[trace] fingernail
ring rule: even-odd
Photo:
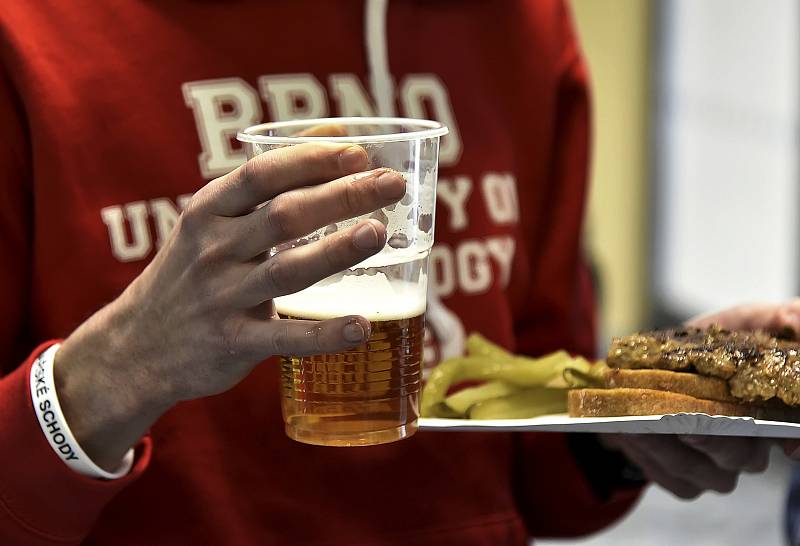
[[[376,180],[376,184],[379,195],[386,200],[392,200],[396,201],[402,198],[405,194],[405,179],[398,173],[394,171],[388,170],[381,173]]]
[[[365,332],[362,326],[356,321],[352,321],[345,325],[343,329],[343,336],[347,342],[357,343],[363,341],[365,338]]]
[[[366,167],[367,163],[367,155],[364,149],[359,146],[350,146],[340,153],[339,159],[340,165],[343,171],[349,173],[359,171]]]
[[[380,247],[380,243],[378,235],[371,223],[365,223],[356,230],[353,236],[353,242],[356,247],[362,250],[374,250]]]

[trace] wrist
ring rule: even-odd
[[[578,464],[582,469],[591,488],[599,499],[606,500],[611,497],[615,490],[641,486],[646,483],[646,479],[641,470],[626,457],[615,445],[613,437],[602,434],[580,433],[572,433],[567,435],[567,442]]]
[[[103,310],[86,322],[64,341],[56,357],[54,368],[54,381],[64,415],[77,441],[92,460],[107,471],[116,468],[127,450],[139,440],[156,419],[173,405],[167,391],[158,385],[150,385],[151,377],[137,368],[129,358],[131,352],[121,342],[125,334],[114,328],[113,321],[104,319]]]
[[[88,456],[74,436],[62,410],[54,379],[54,360],[61,344],[56,343],[40,353],[31,366],[30,379],[31,398],[42,431],[53,449],[67,466],[79,473],[90,477],[108,479],[117,479],[128,473],[133,463],[133,450],[129,449],[124,458],[112,471],[100,467]]]

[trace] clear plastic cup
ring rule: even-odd
[[[283,317],[319,320],[353,314],[361,315],[371,321],[372,333],[367,342],[351,351],[308,357],[282,357],[282,407],[287,436],[304,443],[339,446],[373,445],[404,439],[417,431],[429,254],[434,240],[434,222],[439,142],[448,129],[438,122],[399,118],[329,118],[260,124],[246,129],[237,136],[244,144],[248,159],[275,148],[307,142],[357,143],[367,151],[370,169],[388,167],[401,173],[407,181],[407,193],[400,203],[361,216],[324,227],[299,239],[286,242],[270,250],[270,256],[289,248],[314,242],[367,218],[378,219],[387,226],[387,244],[378,254],[346,270],[331,276],[302,291],[275,299],[276,310]]]

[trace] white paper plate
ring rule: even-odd
[[[783,422],[757,420],[749,417],[712,416],[699,413],[683,413],[664,415],[596,418],[573,418],[564,414],[544,416],[526,419],[486,420],[422,418],[418,422],[422,430],[433,431],[525,431],[664,434],[689,434],[780,438],[800,438],[800,424]]]

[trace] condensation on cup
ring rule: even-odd
[[[312,141],[345,142],[361,145],[369,156],[369,169],[387,167],[402,173],[407,183],[406,195],[399,203],[362,216],[327,226],[296,240],[290,241],[270,250],[270,255],[298,246],[312,243],[367,218],[378,219],[387,226],[387,244],[379,253],[351,268],[329,277],[302,291],[275,299],[275,306],[280,316],[299,319],[320,320],[353,314],[362,315],[371,322],[371,336],[365,344],[346,352],[305,357],[284,357],[281,362],[282,406],[287,436],[309,444],[337,446],[371,445],[395,441],[411,436],[417,429],[421,384],[424,324],[428,275],[428,258],[434,240],[435,204],[439,142],[448,129],[438,122],[398,118],[330,118],[263,124],[246,129],[237,136],[245,145],[248,158],[278,147]],[[335,137],[319,136],[327,127],[334,128],[331,134],[348,135]]]

